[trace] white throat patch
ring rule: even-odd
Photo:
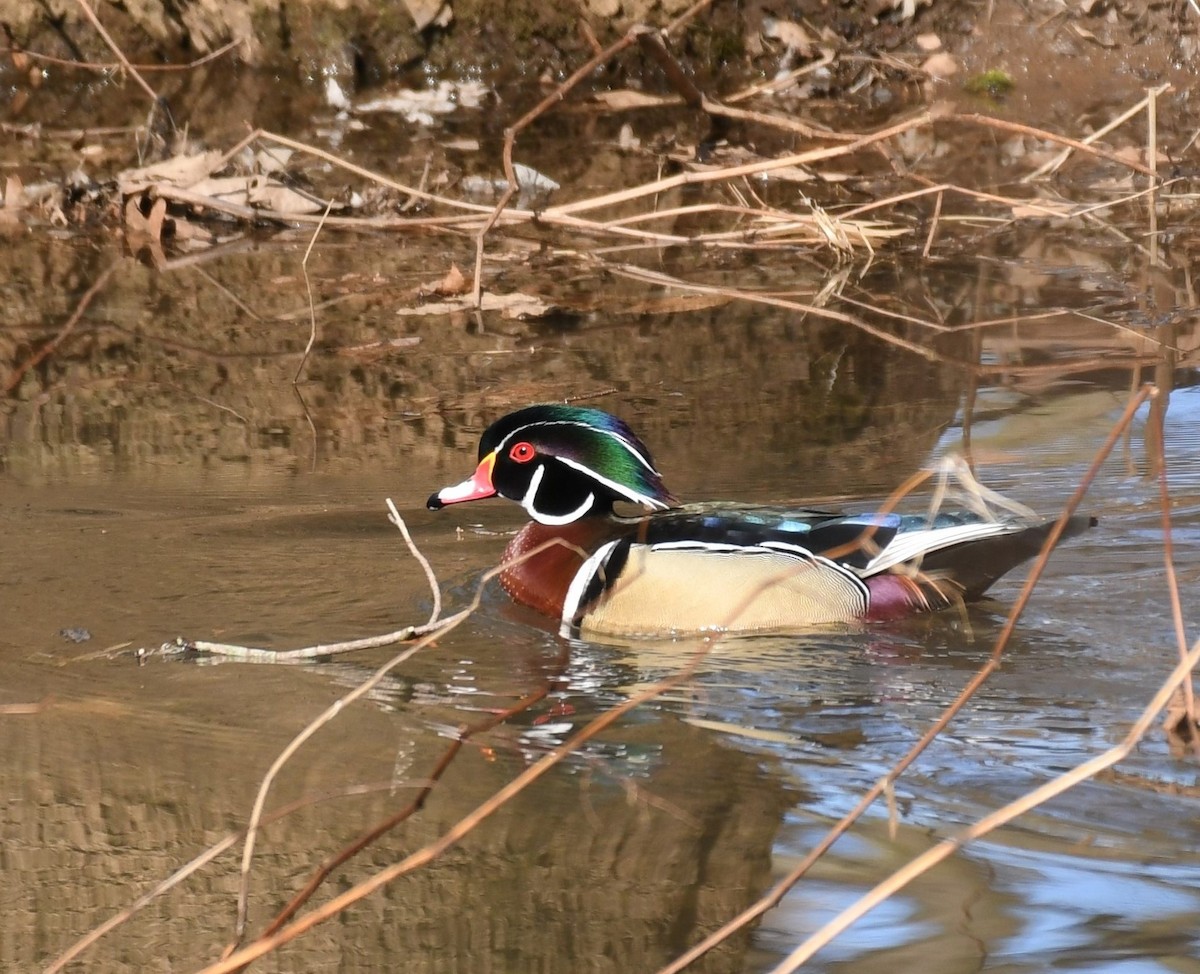
[[[553,526],[558,526],[570,523],[582,517],[593,505],[595,501],[595,493],[589,492],[583,503],[575,510],[562,515],[550,515],[538,510],[536,504],[536,496],[545,472],[545,463],[539,463],[532,475],[528,489],[521,501],[521,505],[534,520],[540,523]]]

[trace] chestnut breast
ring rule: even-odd
[[[569,586],[585,560],[598,546],[628,531],[628,527],[602,517],[589,517],[566,525],[554,526],[530,522],[513,539],[504,552],[503,564],[527,556],[523,560],[505,569],[499,576],[501,585],[514,601],[559,619]]]

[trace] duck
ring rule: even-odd
[[[979,599],[1000,577],[1038,553],[1055,523],[1016,506],[998,516],[986,510],[940,511],[934,514],[865,513],[720,502],[680,505],[667,488],[648,448],[621,418],[597,408],[545,402],[518,409],[494,421],[480,437],[476,470],[466,480],[433,493],[425,504],[430,511],[498,496],[518,503],[531,519],[510,541],[501,560],[500,584],[512,600],[559,621],[562,633],[629,638],[709,634],[790,633],[828,626],[889,620]],[[1066,523],[1063,537],[1079,534],[1097,521],[1078,514]],[[634,515],[618,514],[617,504],[633,505]]]

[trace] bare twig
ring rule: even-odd
[[[1163,544],[1164,569],[1179,657],[1181,661],[1189,652],[1177,575],[1174,562],[1174,547],[1171,523],[1171,500],[1168,480],[1165,444],[1165,409],[1159,408],[1151,411],[1149,422],[1155,424],[1159,455],[1157,464]],[[1190,739],[1194,753],[1200,756],[1200,734],[1195,733],[1197,715],[1192,678],[1190,672],[1182,682],[1185,715],[1191,730]]]
[[[122,67],[137,83],[149,97],[156,106],[159,102],[159,96],[129,61],[123,52],[101,23],[87,0],[76,0],[79,6],[105,42],[117,57]]]
[[[430,587],[433,603],[432,612],[426,624],[428,628],[436,623],[441,613],[442,604],[440,587],[435,574],[430,564],[413,540],[406,524],[390,497],[385,501],[389,511],[388,519],[402,534],[410,553],[422,568]]]
[[[804,941],[782,962],[773,969],[773,974],[791,974],[820,949],[864,915],[913,880],[966,845],[1123,760],[1130,753],[1168,703],[1173,693],[1200,662],[1200,640],[1176,666],[1143,710],[1123,740],[1100,755],[1082,763],[978,821],[955,837],[944,840],[914,859],[844,910]]]
[[[623,37],[591,58],[513,125],[505,130],[502,160],[507,185],[487,221],[476,236],[476,257],[472,297],[475,308],[481,307],[483,254],[486,235],[500,217],[519,187],[513,163],[513,150],[517,135],[548,110],[562,101],[569,92],[599,66],[636,42],[637,34],[645,28],[634,27],[630,29]]]
[[[1129,159],[1124,158],[1114,152],[1092,146],[1083,141],[1077,140],[1046,130],[1023,124],[976,113],[955,113],[945,117],[1004,131],[1013,132],[1059,143],[1078,151],[1086,153],[1148,176],[1155,175],[1149,167]]]
[[[1080,140],[1084,144],[1088,145],[1100,139],[1123,124],[1146,108],[1151,97],[1161,94],[1170,88],[1170,83],[1165,83],[1155,88],[1151,88],[1147,98],[1142,100],[1097,130]],[[1037,169],[1023,177],[1020,182],[1030,182],[1057,171],[1074,150],[1068,147]]]
[[[66,67],[95,71],[111,71],[116,68],[124,67],[123,62],[89,62],[60,58],[32,51],[24,48],[11,47],[3,50],[9,54],[18,53],[34,60]],[[142,73],[189,71],[221,57],[244,42],[240,40],[233,40],[205,55],[185,64],[138,64],[132,66]],[[113,132],[125,132],[125,128]]]
[[[499,711],[472,725],[461,728],[430,773],[427,782],[407,806],[378,823],[319,866],[313,873],[305,885],[267,926],[261,936],[271,936],[284,926],[311,897],[325,880],[338,868],[421,809],[432,790],[441,779],[463,747],[471,738],[495,727],[526,711],[549,694],[553,688],[553,681],[549,679],[509,707]],[[570,648],[564,643],[560,663],[564,662]]]
[[[487,572],[480,581],[473,598],[466,607],[452,615],[423,627],[409,627],[411,632],[423,631],[424,635],[415,645],[397,654],[364,681],[336,701],[298,733],[274,761],[262,781],[251,812],[242,859],[242,880],[239,890],[236,921],[235,941],[240,942],[244,936],[248,910],[248,894],[250,867],[253,856],[257,826],[270,787],[280,770],[305,742],[346,707],[370,691],[393,669],[427,646],[437,637],[456,628],[478,609],[486,583],[509,569],[529,560],[554,547],[566,547],[585,557],[584,551],[556,537]]]
[[[287,943],[398,878],[432,861],[454,846],[475,828],[585,743],[606,729],[630,711],[690,678],[709,649],[706,645],[694,654],[688,665],[675,674],[636,694],[595,718],[565,742],[532,764],[451,827],[436,840],[359,883],[269,936],[261,938],[202,970],[199,974],[227,974]]]
[[[38,365],[58,348],[61,343],[72,333],[87,308],[104,287],[119,265],[115,262],[102,271],[80,299],[71,315],[55,337],[24,362],[15,368],[6,381],[3,388],[4,395],[12,392],[20,382],[25,373]]]
[[[310,335],[300,363],[293,378],[293,385],[297,384],[315,341],[316,331],[315,309],[313,299],[311,283],[308,272],[308,262],[317,238],[328,217],[333,204],[332,197],[327,204],[320,220],[317,224],[310,239],[301,264],[302,273],[305,283],[309,309],[310,323]]]

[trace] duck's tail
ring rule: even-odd
[[[1039,553],[1056,522],[1052,520],[1031,524],[1018,521],[970,521],[948,524],[940,519],[933,526],[903,527],[887,547],[861,571],[872,593],[872,615],[889,615],[903,603],[910,609],[937,609],[960,600],[977,600],[1002,576]],[[1060,540],[1080,534],[1099,523],[1089,515],[1075,515],[1067,521]]]

